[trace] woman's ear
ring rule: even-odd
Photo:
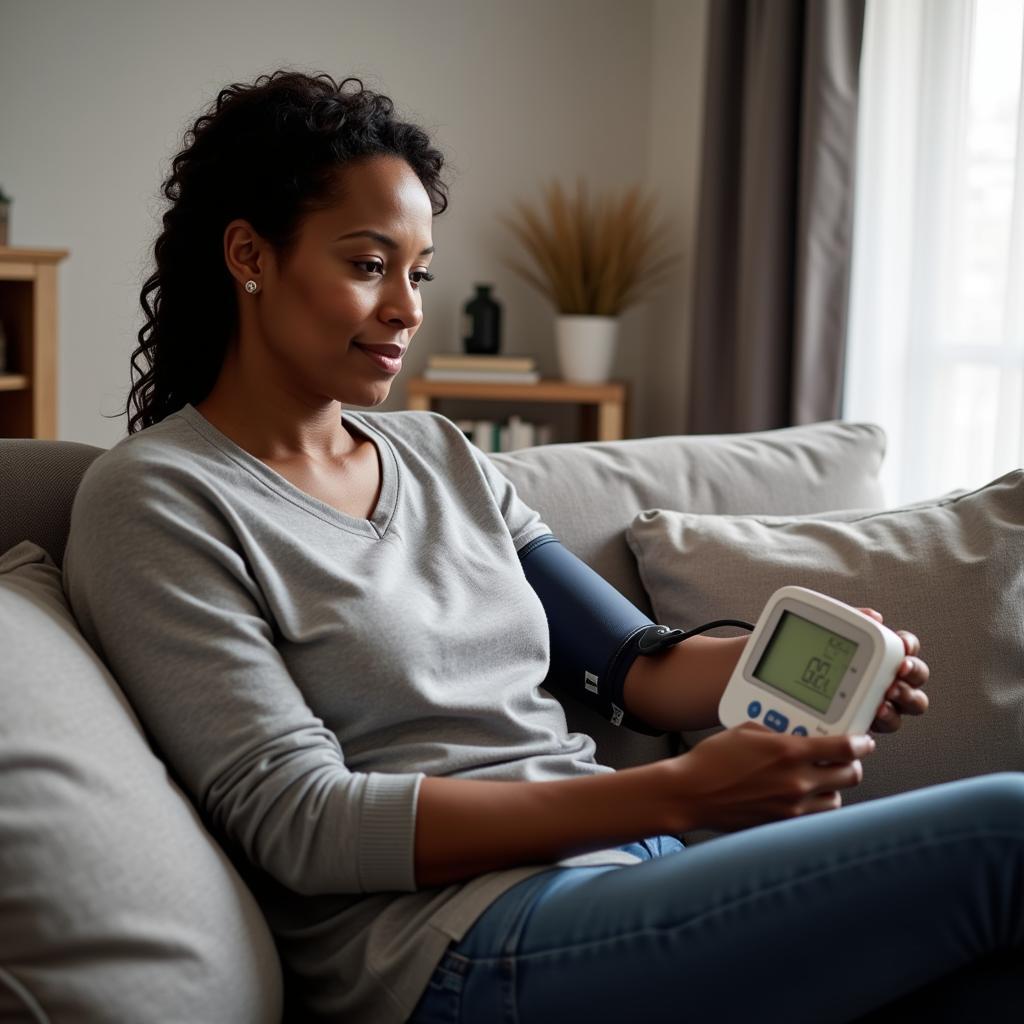
[[[247,220],[237,219],[230,222],[225,229],[223,239],[223,246],[225,262],[229,271],[241,287],[247,280],[255,280],[258,284],[262,283],[263,266],[266,243]]]

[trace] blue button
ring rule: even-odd
[[[749,717],[754,718],[759,717],[762,709],[762,706],[760,702],[755,700],[748,705],[747,712]]]
[[[792,731],[792,735],[806,736],[808,735],[808,731],[805,727],[801,726],[796,726]]]
[[[783,732],[787,729],[789,722],[789,718],[774,710],[770,710],[765,714],[764,724],[775,731]]]

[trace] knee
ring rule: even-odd
[[[948,784],[948,794],[949,804],[945,811],[950,817],[972,827],[987,826],[997,829],[1024,834],[1024,772],[1001,772],[971,778]]]

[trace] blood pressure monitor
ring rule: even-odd
[[[905,654],[904,642],[896,633],[846,604],[806,588],[787,585],[776,591],[767,603],[721,698],[718,715],[725,727],[753,720],[779,732],[807,735],[866,733]]]

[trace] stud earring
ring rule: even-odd
[[[244,287],[247,293],[254,294],[258,290],[259,286],[256,281],[250,279],[245,282]]]

